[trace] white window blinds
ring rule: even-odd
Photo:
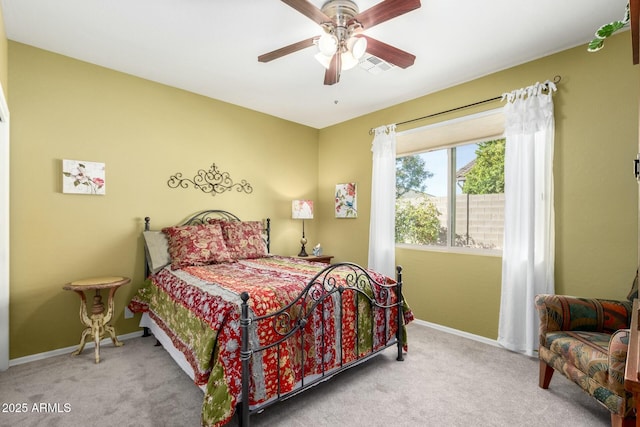
[[[477,141],[483,141],[501,138],[504,133],[504,116],[503,109],[499,108],[430,125],[397,133],[397,147],[396,152],[397,156],[402,156],[414,154],[439,148]]]

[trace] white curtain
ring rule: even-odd
[[[371,206],[369,244],[368,267],[390,277],[395,277],[395,234],[396,160],[396,140],[395,125],[377,127],[374,131],[374,138],[372,144],[373,160]]]
[[[538,336],[539,320],[534,304],[535,295],[541,293],[554,293],[554,261],[555,245],[553,177],[554,125],[552,92],[556,90],[554,83],[548,81],[502,95],[508,101],[504,108],[506,145],[505,154],[505,211],[501,304],[499,321],[498,342],[507,349],[533,356],[538,347]]]

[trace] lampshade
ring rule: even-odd
[[[323,33],[318,40],[318,48],[321,53],[325,56],[330,57],[334,55],[336,51],[338,46],[338,42],[335,36],[331,35],[327,33]]]
[[[329,69],[332,56],[326,56],[321,52],[317,52],[314,57],[324,68]]]
[[[341,54],[341,71],[349,70],[353,68],[358,64],[359,60],[355,58],[353,54],[348,51]]]
[[[347,43],[348,51],[353,55],[355,59],[359,59],[363,57],[366,52],[367,46],[367,39],[362,37],[351,37]]]
[[[292,200],[292,219],[313,219],[313,200]]]

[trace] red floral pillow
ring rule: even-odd
[[[263,237],[263,225],[261,221],[228,221],[222,224],[225,241],[233,259],[248,259],[264,257],[268,254],[267,250],[266,243]]]
[[[179,269],[188,266],[194,266],[233,261],[230,253],[225,243],[221,228],[219,224],[201,224],[203,225],[185,226],[176,226],[164,228],[162,231],[167,235],[169,242],[169,251],[172,269]]]
[[[222,227],[220,228],[224,228],[224,224],[230,222],[229,220],[220,218],[209,218],[205,221],[210,224],[218,224]]]

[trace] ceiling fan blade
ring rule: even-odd
[[[339,82],[341,67],[342,67],[341,60],[341,54],[336,53],[332,58],[329,68],[325,71],[324,85],[332,85]]]
[[[265,54],[259,56],[258,59],[259,62],[268,62],[281,57],[300,50],[304,49],[313,45],[318,36],[315,36],[308,39],[300,41]]]
[[[411,11],[421,7],[420,0],[385,0],[360,13],[350,20],[347,24],[351,24],[355,21],[359,22],[365,30],[370,28],[376,25]]]
[[[398,67],[402,68],[406,68],[414,64],[416,56],[380,41],[364,35],[358,35],[355,37],[364,37],[367,41],[367,47],[366,52]]]
[[[320,25],[324,23],[332,22],[332,19],[325,14],[317,7],[307,0],[280,0],[285,3],[291,7],[309,18],[315,22]]]

